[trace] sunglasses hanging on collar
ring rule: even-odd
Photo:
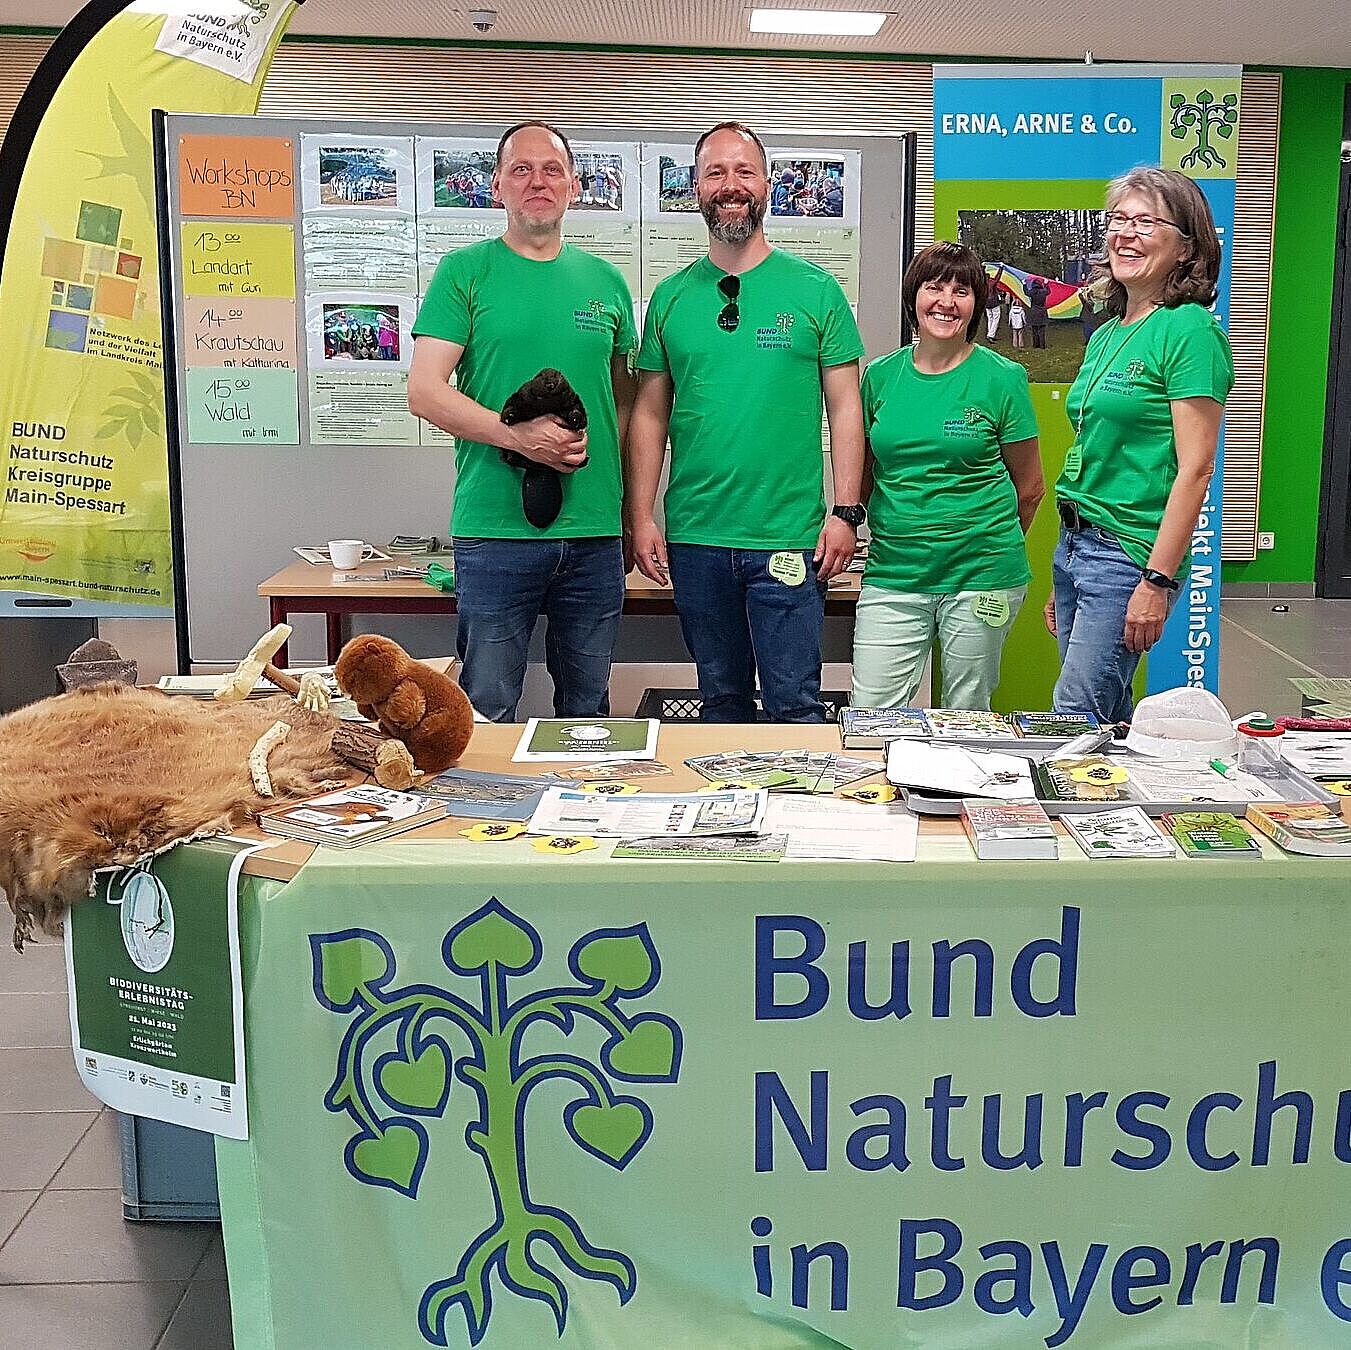
[[[727,332],[733,332],[738,328],[740,316],[739,311],[739,297],[741,286],[741,277],[729,274],[719,279],[717,289],[727,302],[717,316],[718,327]]]

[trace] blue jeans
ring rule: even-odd
[[[457,652],[463,664],[460,681],[474,708],[493,722],[514,721],[526,671],[530,640],[540,614],[547,618],[546,665],[554,685],[554,714],[563,718],[609,714],[608,686],[611,662],[624,600],[624,573],[620,538],[603,537],[548,540],[454,538],[454,556],[458,613]]]
[[[1057,633],[1062,668],[1054,689],[1053,706],[1056,712],[1091,713],[1109,722],[1130,720],[1133,708],[1132,681],[1142,654],[1129,651],[1123,641],[1126,611],[1132,594],[1141,581],[1142,569],[1128,557],[1114,535],[1091,526],[1074,533],[1062,528],[1052,563]],[[1172,592],[1169,599],[1170,609],[1178,593]]]
[[[825,588],[816,579],[811,550],[782,551],[803,559],[805,577],[794,586],[769,574],[769,563],[775,552],[672,543],[668,545],[670,576],[684,640],[697,666],[703,722],[753,722],[757,668],[766,712],[773,722],[824,723],[826,713],[820,701],[820,654]]]

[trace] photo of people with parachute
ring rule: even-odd
[[[973,249],[983,259],[993,282],[991,304],[980,340],[1025,365],[1033,383],[1070,383],[1076,375],[1089,337],[1106,316],[1099,301],[1086,289],[1096,258],[1103,256],[1105,235],[1100,209],[959,211],[959,242]],[[993,304],[997,296],[1002,317],[1007,314],[1007,322],[996,321]]]

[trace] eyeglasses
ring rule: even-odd
[[[1184,238],[1190,237],[1182,227],[1170,220],[1144,215],[1131,216],[1121,212],[1109,211],[1104,214],[1103,219],[1107,233],[1121,233],[1129,226],[1140,237],[1151,237],[1158,226],[1163,225],[1173,228]]]
[[[729,274],[722,277],[717,284],[718,290],[727,302],[717,317],[718,327],[727,332],[734,332],[739,326],[739,296],[741,285],[741,277]]]

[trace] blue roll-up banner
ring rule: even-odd
[[[1063,403],[1098,315],[1086,312],[1078,291],[1103,243],[1101,218],[1107,181],[1136,165],[1161,165],[1188,173],[1207,196],[1224,250],[1215,317],[1228,327],[1241,76],[1238,66],[1129,65],[935,66],[935,237],[959,240],[976,248],[1011,298],[1018,298],[1029,275],[1049,282],[1047,347],[1013,347],[1006,318],[991,345],[1029,368],[1048,482],[1054,481],[1073,437]],[[1221,451],[1193,539],[1191,579],[1147,665],[1148,691],[1187,685],[1218,691],[1220,565],[1223,435]],[[1028,538],[1035,581],[1006,650],[999,704],[1023,707],[1048,706],[1057,663],[1039,613],[1050,587],[1050,561],[1056,529],[1053,511],[1043,511]]]

